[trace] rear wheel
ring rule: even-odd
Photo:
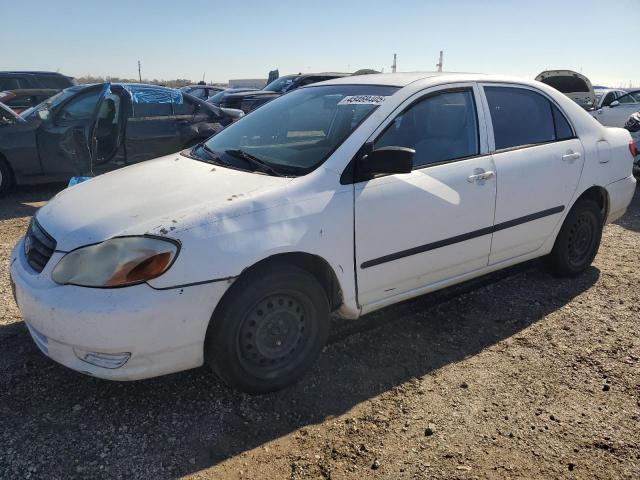
[[[313,275],[299,268],[285,265],[255,272],[238,280],[217,310],[208,330],[205,347],[205,360],[228,385],[248,393],[263,393],[281,389],[297,381],[315,361],[325,343],[329,327],[329,304],[325,291]]]
[[[585,198],[578,201],[567,216],[557,238],[552,251],[548,258],[550,266],[554,272],[562,276],[576,277],[590,266],[597,253],[601,238],[604,220],[602,212],[598,204],[593,200]]]

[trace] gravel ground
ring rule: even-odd
[[[557,279],[541,271],[535,262],[379,311],[355,322],[335,321],[331,340],[313,371],[299,384],[283,392],[253,398],[228,389],[204,368],[141,382],[113,383],[87,377],[59,366],[43,356],[32,342],[11,296],[8,275],[8,253],[25,229],[34,210],[56,192],[54,188],[22,189],[0,200],[0,478],[199,478],[296,479],[539,478],[640,479],[640,343],[637,326],[640,314],[640,196],[637,192],[627,216],[606,228],[600,252],[592,268],[576,280]]]

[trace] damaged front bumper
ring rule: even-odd
[[[26,262],[21,240],[12,252],[10,275],[14,284],[16,302],[35,343],[44,354],[56,361],[79,372],[105,379],[118,380],[134,380],[152,377],[197,367],[203,364],[203,351],[205,334],[212,312],[229,285],[224,281],[182,288],[157,290],[146,284],[120,288],[90,288],[67,285],[61,286],[51,280],[51,271],[64,254],[56,251],[42,272],[37,274]]]

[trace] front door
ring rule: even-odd
[[[489,139],[497,172],[497,193],[494,231],[491,250],[490,265],[534,252],[542,246],[552,233],[568,207],[575,192],[581,173],[584,161],[584,150],[581,142],[576,136],[569,122],[556,103],[536,89],[520,86],[498,84],[482,86],[485,96],[483,103],[488,113]]]
[[[372,136],[373,148],[388,146],[408,147],[415,150],[414,169],[410,174],[387,175],[355,184],[355,230],[356,264],[359,303],[364,306],[382,302],[389,298],[485,267],[489,257],[496,191],[495,168],[491,156],[487,154],[486,128],[477,111],[477,88],[470,83],[454,87],[431,89],[408,100],[395,118]]]
[[[93,136],[99,109],[102,101],[109,91],[109,84],[103,84],[83,91],[71,98],[54,111],[50,113],[50,117],[42,122],[37,133],[37,143],[44,174],[60,178],[69,178],[73,176],[88,176],[93,174],[92,152],[94,147]]]

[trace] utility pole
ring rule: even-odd
[[[393,63],[391,67],[392,71],[392,73],[396,73],[397,65],[397,54],[394,53],[393,58]]]
[[[436,65],[437,69],[438,72],[442,72],[443,62],[443,51],[440,51],[439,56],[439,61]]]
[[[139,79],[140,83],[142,83],[141,74],[141,63],[139,59],[138,61],[138,67]]]

